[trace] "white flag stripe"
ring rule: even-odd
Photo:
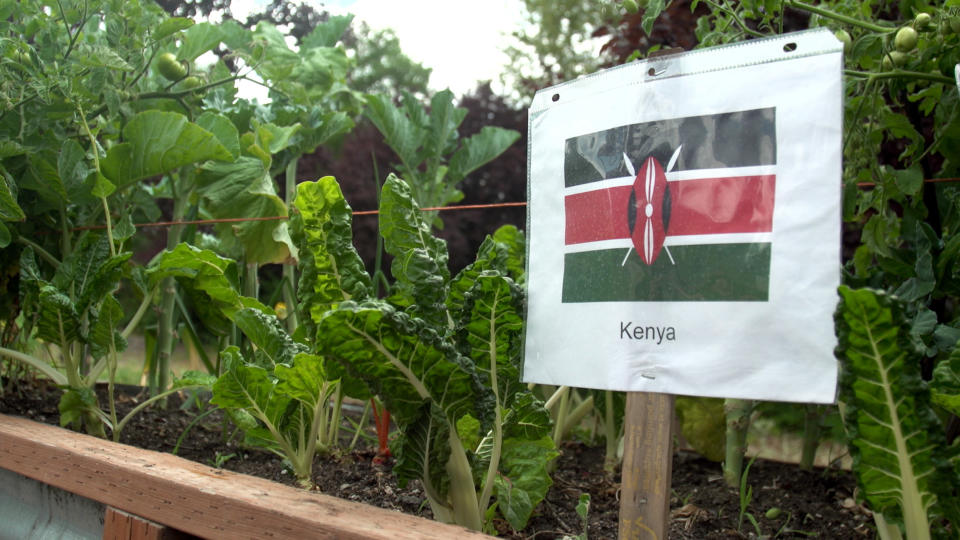
[[[737,243],[772,243],[773,234],[768,232],[764,233],[738,233],[716,234],[666,236],[664,242],[664,246],[674,246],[716,244]]]
[[[677,236],[666,236],[663,246],[674,246],[741,243],[772,243],[773,233],[731,233],[729,234],[689,235]],[[598,250],[631,248],[633,244],[630,238],[617,239],[568,245],[564,246],[564,253],[573,253]]]
[[[763,165],[759,166],[728,168],[699,169],[674,171],[665,175],[668,181],[673,181],[694,180],[706,178],[718,178],[741,177],[768,175],[772,175],[776,174],[776,165]]]
[[[704,169],[685,170],[665,173],[666,181],[678,181],[708,178],[745,177],[749,176],[772,175],[776,172],[776,165],[769,165],[765,166],[742,167],[732,168]],[[573,195],[598,190],[633,185],[636,176],[624,176],[569,187],[564,189],[564,196]]]

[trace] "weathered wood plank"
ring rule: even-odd
[[[0,467],[97,501],[137,516],[204,538],[257,539],[269,538],[408,539],[490,538],[473,531],[321,494],[308,492],[262,479],[213,468],[168,454],[144,450],[103,440],[25,419],[0,414]]]
[[[672,432],[674,409],[674,395],[628,391],[626,400],[624,452],[622,472],[619,536],[620,540],[666,540],[669,528],[669,507],[672,467]]]

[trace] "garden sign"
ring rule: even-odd
[[[524,381],[612,390],[786,401],[827,403],[835,400],[837,372],[833,318],[840,276],[842,85],[842,45],[825,28],[635,62],[537,92],[529,111],[528,296]]]

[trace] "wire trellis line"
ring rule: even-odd
[[[168,227],[176,225],[209,225],[221,223],[233,223],[265,221],[287,220],[290,216],[269,216],[265,217],[229,218],[152,222],[133,225],[138,228],[159,227]],[[521,207],[527,206],[527,201],[495,203],[420,208],[422,212],[433,211],[441,212],[486,209]],[[960,177],[924,179],[922,183],[939,183],[960,182]],[[351,212],[353,216],[361,216],[378,215],[380,210],[363,210]],[[95,230],[105,229],[106,225],[74,227],[72,231]],[[872,188],[878,185],[873,182],[857,182],[857,188]]]
[[[135,228],[162,227],[168,227],[176,225],[209,225],[221,223],[232,223],[287,220],[290,216],[268,216],[264,217],[223,218],[192,220],[166,221],[134,224]],[[420,211],[451,211],[519,207],[524,207],[528,204],[524,201],[519,202],[513,202],[436,207],[421,208]],[[105,224],[72,228],[71,231],[96,230],[106,229]],[[379,215],[379,210],[352,211],[353,216]]]

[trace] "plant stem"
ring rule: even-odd
[[[559,447],[563,433],[563,427],[566,421],[566,417],[568,413],[570,388],[565,386],[564,390],[560,396],[560,400],[554,419],[555,423],[553,436],[554,444]]]
[[[495,476],[498,472],[502,449],[503,438],[502,425],[503,424],[501,403],[499,393],[497,365],[497,354],[496,343],[490,343],[490,383],[494,396],[495,418],[493,426],[494,434],[490,460],[487,472],[482,485],[482,493],[478,500],[478,512],[480,516],[484,516],[492,494]],[[494,325],[494,318],[489,321],[490,331],[490,340],[495,342],[496,336]]]
[[[78,109],[79,115],[84,131],[90,140],[91,148],[91,153],[93,157],[94,167],[97,173],[99,179],[102,175],[99,161],[98,146],[95,138],[90,129],[82,108],[78,103]],[[113,239],[111,217],[108,203],[106,195],[101,194],[99,197],[102,203],[105,216],[106,229],[111,253],[111,257],[116,256],[116,250]]]
[[[801,460],[799,464],[801,469],[810,471],[813,467],[817,448],[818,447],[821,433],[820,422],[820,414],[819,407],[814,404],[805,404],[804,431]]]
[[[296,289],[297,285],[296,266],[293,264],[283,264],[283,275],[286,286],[283,287],[283,295],[287,310],[287,317],[286,322],[289,334],[293,334],[298,327],[297,304],[297,300]],[[288,164],[285,173],[285,200],[288,210],[291,208],[296,194],[296,174],[298,158],[294,157]]]
[[[857,19],[802,2],[794,0],[787,0],[784,5],[788,7],[810,12],[831,19],[851,25],[860,27],[875,32],[889,33],[895,31],[897,28],[879,25]]]
[[[746,446],[746,439],[753,407],[753,402],[749,400],[737,399],[726,399],[724,406],[726,417],[726,455],[723,467],[724,480],[732,487],[737,487],[741,478],[741,474]]]
[[[60,261],[40,246],[32,241],[22,236],[18,236],[17,241],[32,248],[42,258],[55,267],[59,267]]]
[[[472,475],[472,471],[464,449],[454,426],[450,426],[448,437],[451,451],[446,467],[449,479],[448,493],[453,509],[453,521],[457,524],[478,531],[482,530],[482,517],[478,509],[478,502],[476,490]]]
[[[614,395],[612,390],[605,390],[605,414],[604,421],[605,445],[605,453],[604,470],[610,473],[614,473],[618,461],[616,453],[618,445],[619,433],[616,427],[614,405]]]
[[[954,84],[953,80],[940,74],[902,70],[898,70],[875,73],[852,70],[844,70],[844,74],[848,76],[867,79],[868,82],[887,79],[904,78],[914,80],[925,80],[950,85]]]
[[[0,346],[0,355],[22,362],[38,370],[58,385],[63,385],[67,384],[67,379],[65,375],[56,370],[47,363],[32,356],[4,347]]]
[[[121,335],[125,340],[139,324],[152,302],[157,289],[153,289],[150,293],[145,295],[140,305],[125,328],[121,333]]]
[[[158,351],[154,376],[151,380],[150,389],[152,394],[158,395],[166,390],[169,384],[170,361],[174,347],[175,323],[175,305],[177,293],[177,282],[172,276],[164,279],[161,284],[161,293],[160,310],[158,326]],[[174,198],[173,221],[181,221],[186,213],[189,193],[180,193],[177,187],[179,176],[171,176],[170,180]],[[167,249],[173,249],[180,243],[184,225],[173,225],[168,229]]]
[[[348,453],[353,451],[363,430],[363,427],[367,422],[371,409],[371,402],[366,402],[366,403],[359,421],[355,426],[355,430],[354,435],[347,449]]]
[[[141,403],[124,416],[117,424],[114,431],[115,439],[119,440],[119,434],[128,422],[138,413],[147,407],[177,392],[195,388],[201,388],[206,387],[203,385],[186,385],[175,388],[169,389],[150,398]]]

